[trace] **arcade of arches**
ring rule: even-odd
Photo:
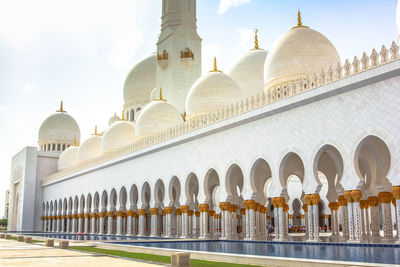
[[[385,142],[378,137],[370,135],[364,138],[357,146],[354,157],[354,168],[361,182],[352,190],[344,190],[341,183],[346,165],[338,149],[332,145],[324,145],[317,153],[312,163],[314,175],[318,185],[317,190],[311,194],[306,194],[302,189],[307,171],[300,156],[294,152],[287,153],[279,164],[279,181],[283,189],[280,195],[270,195],[273,185],[271,168],[267,161],[261,158],[255,161],[251,169],[250,180],[252,194],[250,199],[244,199],[242,193],[245,181],[242,170],[239,165],[233,163],[222,177],[214,168],[207,171],[203,183],[199,183],[200,178],[193,172],[182,180],[175,176],[168,180],[158,179],[153,188],[146,182],[140,185],[133,184],[130,188],[115,189],[78,196],[65,196],[64,199],[43,202],[42,230],[52,232],[163,237],[175,237],[180,238],[265,240],[271,238],[279,241],[288,240],[292,231],[310,241],[320,241],[321,231],[330,233],[331,240],[354,242],[387,242],[399,240],[398,222],[400,214],[400,186],[391,184],[386,176],[391,166],[390,152]],[[200,189],[204,191],[204,199],[198,199]]]

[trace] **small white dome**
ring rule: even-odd
[[[40,127],[38,137],[38,141],[39,145],[50,143],[59,143],[73,145],[75,137],[78,144],[80,140],[80,129],[75,119],[64,111],[62,112],[57,112],[51,115],[44,120]]]
[[[212,71],[201,77],[194,83],[189,91],[186,101],[186,111],[188,120],[207,114],[214,111],[218,111],[226,107],[243,99],[243,95],[242,90],[236,82],[230,77],[219,71]]]
[[[125,145],[134,142],[136,136],[135,133],[135,127],[133,123],[126,121],[120,121],[113,123],[104,133],[102,140],[102,152],[108,152]]]
[[[142,137],[151,135],[156,132],[162,131],[174,126],[184,121],[176,108],[170,104],[165,101],[153,101],[145,106],[139,115],[137,119],[136,126],[136,136]]]
[[[133,67],[126,78],[123,92],[124,102],[125,106],[148,103],[150,100],[150,95],[152,91],[156,86],[156,82],[157,54],[153,53],[148,57],[144,59]]]
[[[78,147],[76,146],[70,146],[70,147],[63,151],[60,156],[58,162],[58,170],[62,170],[67,169],[77,164],[78,162]]]
[[[339,54],[331,42],[322,34],[310,28],[302,26],[298,26],[290,30],[278,39],[273,48],[269,53],[266,60],[264,69],[265,73],[264,78],[265,84],[264,88],[267,89],[277,86],[284,85],[300,78],[305,78],[308,74],[311,78],[315,73],[320,74],[323,68],[326,72],[330,66],[335,67],[340,60]]]
[[[96,157],[101,155],[101,136],[97,135],[92,135],[87,139],[79,146],[78,153],[78,161],[80,162],[88,160]]]
[[[252,96],[263,92],[264,86],[264,66],[266,57],[268,53],[266,50],[260,49],[252,49],[247,52],[236,62],[232,68],[228,73],[231,78],[235,80],[242,89],[245,96]]]
[[[110,118],[108,122],[109,126],[111,126],[114,122],[121,121],[121,118],[114,113],[114,115]]]

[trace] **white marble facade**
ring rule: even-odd
[[[132,83],[139,79],[138,87],[125,85],[125,114],[137,123],[117,122],[125,118],[112,117],[104,135],[96,132],[78,147],[80,139],[71,144],[74,132],[68,132],[65,149],[57,166],[57,160],[61,152],[29,150],[32,156],[25,159],[14,159],[12,168],[16,173],[11,182],[11,230],[27,230],[192,238],[209,238],[263,240],[268,238],[269,224],[274,224],[274,240],[284,241],[289,238],[288,228],[303,227],[306,239],[313,242],[320,240],[321,227],[328,226],[333,237],[354,242],[382,239],[391,241],[399,239],[393,222],[399,219],[399,205],[393,206],[400,198],[400,153],[397,148],[400,144],[400,63],[397,44],[393,42],[389,48],[384,47],[335,65],[330,65],[314,75],[299,76],[298,66],[290,69],[290,75],[281,74],[282,66],[293,63],[280,60],[276,51],[272,51],[273,60],[264,52],[249,54],[249,58],[260,57],[255,60],[241,60],[246,68],[259,68],[261,56],[269,68],[279,67],[279,71],[266,71],[269,80],[280,84],[270,87],[264,82],[262,70],[251,79],[262,79],[253,83],[234,80],[217,69],[216,63],[210,74],[200,77],[200,61],[189,62],[201,55],[200,42],[195,23],[196,0],[181,0],[182,6],[174,6],[171,1],[163,0],[163,25],[156,55],[146,59],[143,66],[155,73],[141,78],[138,64],[131,73]],[[224,105],[214,99],[212,111],[203,110],[201,115],[184,113],[186,96],[198,95],[194,101],[198,106],[210,97],[198,93],[198,81],[210,81],[209,76],[223,87]],[[329,64],[338,58],[335,48],[320,33],[313,31],[311,35],[323,39],[328,49],[322,49],[319,60],[301,62],[312,69],[322,66],[324,55],[329,54]],[[309,37],[311,30],[303,29],[299,14],[299,24],[277,44],[289,38],[291,42],[299,38],[304,45],[313,45]],[[172,36],[169,18],[174,21],[179,14],[189,19],[190,31],[180,27]],[[18,175],[18,166],[35,165],[29,175]],[[153,84],[152,78],[157,89],[147,87],[148,96],[129,92]],[[228,94],[242,89],[242,101]],[[19,187],[24,182],[36,183],[32,194],[28,194],[29,184]],[[12,195],[32,200],[23,204]],[[101,151],[105,145],[104,136],[107,136],[107,151]],[[384,225],[383,234],[379,234],[379,223]],[[140,114],[130,112],[140,105]],[[251,94],[240,85],[251,86]],[[266,88],[254,88],[261,82]],[[226,81],[236,86],[232,91]],[[158,89],[161,80],[165,89]],[[132,129],[132,134],[120,133]],[[46,144],[56,142],[47,138]],[[259,49],[257,38],[254,50]],[[117,129],[116,124],[127,125]],[[275,73],[280,73],[278,77],[270,77]],[[80,129],[73,129],[78,136]]]

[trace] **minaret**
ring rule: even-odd
[[[182,114],[185,110],[185,103],[187,94],[192,85],[201,75],[201,39],[197,33],[196,18],[196,0],[162,0],[162,18],[161,33],[158,40],[157,47],[157,57],[158,61],[157,68],[157,78],[156,82],[157,88],[163,88],[164,95],[168,102],[176,107]]]

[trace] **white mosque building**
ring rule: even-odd
[[[159,237],[263,240],[267,239],[267,224],[274,225],[274,240],[288,240],[288,227],[304,227],[306,240],[319,241],[321,227],[329,226],[332,238],[349,242],[382,241],[397,241],[400,216],[400,87],[400,68],[399,45],[395,42],[342,62],[334,45],[327,37],[302,23],[299,12],[297,24],[282,35],[269,52],[259,48],[256,33],[254,46],[227,72],[219,71],[216,60],[208,73],[201,74],[201,42],[196,25],[196,0],[162,0],[161,32],[157,44],[157,51],[134,66],[127,76],[123,90],[124,112],[121,118],[115,115],[109,119],[108,128],[81,139],[80,129],[74,118],[61,107],[58,111],[45,119],[39,129],[38,147],[26,147],[13,157],[11,169],[9,231],[37,231]]]

